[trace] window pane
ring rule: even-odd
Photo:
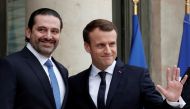
[[[24,30],[25,26],[25,0],[8,0],[7,3],[7,33],[8,37],[7,38],[7,54],[9,54],[19,50],[24,47],[25,41],[24,42],[25,38]]]

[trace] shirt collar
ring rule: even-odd
[[[112,75],[113,74],[116,63],[115,59],[112,64],[105,69],[104,71]],[[91,73],[90,74],[91,76],[95,76],[98,75],[98,74],[101,70],[96,67],[96,66],[92,64]]]
[[[49,58],[51,61],[51,55],[50,57],[46,57],[42,55],[35,50],[30,43],[27,43],[26,47],[30,50],[39,61],[41,64],[41,65],[45,65],[44,64]]]

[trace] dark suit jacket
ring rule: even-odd
[[[25,47],[22,51],[18,52],[6,57],[2,60],[0,62],[0,109],[56,109],[53,93],[49,80],[43,68],[40,63],[34,55]],[[59,63],[53,59],[54,62],[60,72],[63,79],[66,87],[66,91],[62,106],[62,109],[66,108],[65,107],[65,105],[68,95],[68,72],[66,68]]]
[[[106,103],[106,109],[142,109],[143,105],[146,109],[172,109],[162,98],[160,94],[155,90],[155,87],[151,79],[150,79],[148,71],[144,69],[132,66],[126,65],[124,65],[118,58],[117,61],[112,78],[111,82]],[[96,109],[96,107],[93,101],[90,96],[89,91],[89,73],[91,69],[91,66],[90,68],[76,75],[69,78],[69,99],[67,105],[67,109]]]

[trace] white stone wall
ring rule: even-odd
[[[168,66],[172,67],[173,65],[177,65],[179,52],[180,45],[181,41],[183,26],[183,20],[185,12],[185,0],[161,0],[161,45],[162,67],[162,72],[166,73],[165,72]],[[165,81],[165,74],[162,74],[163,78],[163,81]]]
[[[166,70],[168,66],[173,67],[173,65],[177,65],[179,52],[180,45],[181,41],[183,26],[183,20],[185,12],[185,0],[152,0],[152,6],[151,15],[152,13],[151,20],[151,41],[151,67],[152,77],[155,82],[161,84],[165,84],[166,82],[165,78],[166,74]]]

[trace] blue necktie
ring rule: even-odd
[[[58,84],[57,79],[54,72],[53,67],[53,66],[52,62],[48,59],[45,63],[44,65],[47,66],[50,79],[52,88],[53,89],[53,93],[56,105],[56,109],[61,109],[61,106],[60,93]]]
[[[101,80],[98,93],[97,104],[98,109],[105,109],[105,96],[106,84],[105,75],[106,77],[106,72],[100,72],[98,73],[101,79]]]

